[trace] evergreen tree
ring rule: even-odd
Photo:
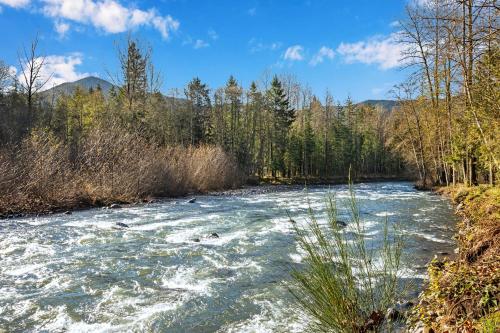
[[[185,95],[189,102],[190,126],[190,143],[193,145],[197,145],[204,141],[208,142],[211,135],[210,125],[209,121],[211,105],[211,102],[209,94],[209,89],[206,84],[202,83],[200,79],[196,77],[189,83],[187,88],[185,91]]]
[[[269,105],[269,107],[273,116],[273,137],[274,145],[271,146],[271,168],[273,177],[276,176],[276,172],[280,171],[282,176],[286,176],[287,172],[285,162],[285,154],[287,146],[287,141],[288,131],[295,118],[295,110],[290,107],[289,101],[280,81],[277,76],[274,76],[270,88],[267,93]]]

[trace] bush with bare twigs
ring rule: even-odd
[[[235,187],[241,183],[242,177],[234,161],[221,148],[213,146],[187,147],[161,147],[150,143],[138,133],[126,131],[117,127],[94,129],[76,145],[62,143],[46,132],[36,131],[18,147],[6,149],[0,152],[0,213],[19,212],[41,212],[58,209],[108,204],[112,202],[134,202],[145,198],[159,196],[178,196],[193,192],[204,192]]]

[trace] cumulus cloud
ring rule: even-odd
[[[126,7],[116,0],[104,0],[100,1],[92,0],[40,0],[43,4],[42,8],[45,15],[56,18],[70,20],[84,24],[90,24],[97,28],[102,30],[107,33],[118,33],[142,26],[151,26],[159,31],[163,38],[168,38],[170,31],[178,30],[179,22],[168,15],[163,17],[154,9],[143,10],[139,9]]]
[[[381,69],[388,69],[397,67],[403,64],[402,60],[405,47],[397,42],[397,33],[394,33],[388,36],[382,37],[379,36],[371,38],[365,41],[361,41],[353,43],[341,43],[337,49],[337,52],[344,57],[344,60],[348,63],[378,64]]]
[[[64,38],[69,30],[70,29],[70,25],[69,24],[64,22],[60,22],[56,21],[54,24],[54,27],[60,38]]]
[[[144,26],[148,26],[157,30],[165,39],[169,37],[170,32],[178,29],[180,23],[169,15],[163,16],[153,8],[145,10],[123,6],[119,0],[36,0],[37,4],[36,8],[49,17],[54,18],[57,22],[66,21],[70,21],[82,24],[91,25],[107,33],[118,33]],[[18,8],[26,7],[32,1],[28,0],[0,0],[0,4]],[[61,29],[64,30],[64,25],[56,23],[56,31],[61,35]]]
[[[90,75],[89,73],[81,72],[77,71],[77,67],[83,63],[83,55],[80,53],[73,53],[67,56],[63,55],[50,55],[43,58],[36,58],[34,63],[39,63],[44,62],[40,76],[40,82],[47,82],[43,88],[45,90],[65,82],[72,82],[81,79]],[[21,71],[18,76],[21,83],[24,82],[23,74]]]
[[[17,68],[13,66],[9,66],[9,75],[13,77],[14,76],[16,76],[17,72]]]
[[[302,61],[304,58],[303,54],[302,54],[304,49],[303,48],[301,45],[293,45],[295,46],[288,47],[283,57],[285,60],[296,61]]]
[[[312,66],[315,66],[319,64],[324,62],[325,58],[330,60],[334,58],[335,54],[334,50],[325,46],[322,46],[318,52],[314,55],[309,64]]]
[[[0,0],[0,4],[16,8],[20,8],[25,7],[30,3],[30,0]]]
[[[194,43],[193,47],[195,48],[193,49],[198,49],[205,48],[209,46],[210,46],[210,44],[203,40],[199,39],[197,39]]]

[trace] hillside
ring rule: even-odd
[[[366,100],[364,101],[359,103],[359,105],[365,105],[376,106],[374,107],[380,106],[389,111],[393,111],[391,110],[396,106],[398,102],[393,100]]]
[[[42,92],[42,94],[45,98],[52,99],[52,98],[56,99],[61,95],[70,95],[79,87],[85,90],[94,89],[101,89],[106,96],[114,85],[109,82],[101,78],[90,76],[73,82],[68,82],[60,84]]]

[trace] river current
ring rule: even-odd
[[[269,191],[255,188],[224,195],[197,196],[193,204],[186,199],[164,200],[145,205],[129,206],[119,209],[94,209],[75,212],[71,215],[57,214],[48,216],[0,221],[0,332],[301,332],[308,320],[300,316],[286,287],[292,267],[300,267],[302,259],[288,216],[297,221],[307,221],[308,207],[312,208],[321,222],[325,219],[325,201],[329,192],[335,193],[340,207],[349,194],[347,185],[336,186],[284,187]],[[453,252],[454,215],[451,206],[446,199],[428,192],[418,192],[407,182],[355,184],[355,191],[367,237],[375,242],[381,238],[385,217],[392,223],[398,222],[406,236],[405,275],[420,284],[425,277],[425,265],[437,252]],[[339,219],[348,221],[347,211],[341,207]],[[120,221],[130,227],[119,227]]]

